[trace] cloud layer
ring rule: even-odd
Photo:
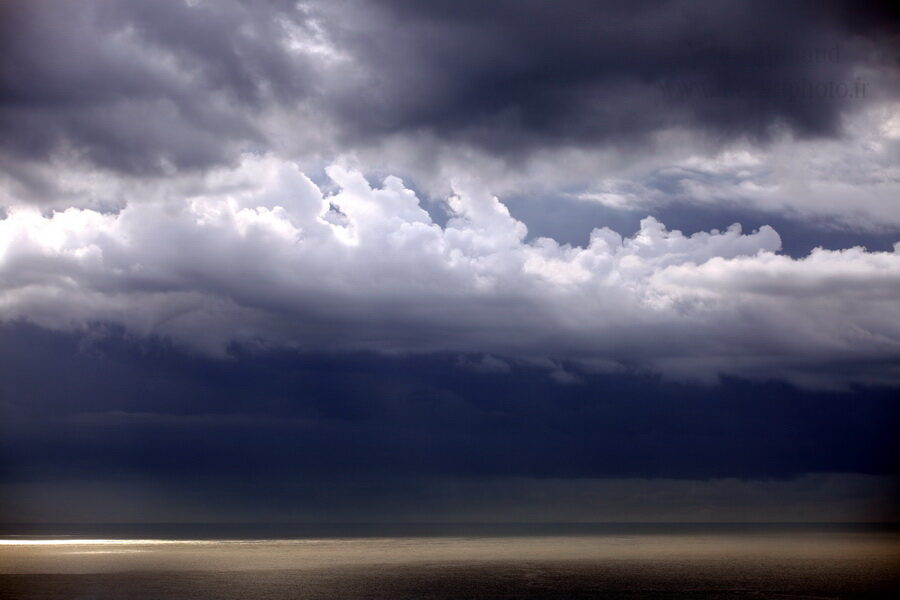
[[[592,3],[578,0],[559,5],[531,1],[453,2],[228,2],[115,0],[62,6],[47,1],[5,3],[2,9],[2,127],[8,154],[41,158],[67,147],[87,154],[95,163],[124,171],[153,172],[167,167],[201,167],[233,157],[240,144],[260,142],[273,132],[265,119],[290,113],[290,122],[314,128],[323,119],[339,133],[340,143],[422,131],[448,142],[460,141],[504,155],[562,145],[635,141],[657,130],[675,127],[698,128],[717,134],[765,137],[776,124],[807,135],[836,133],[843,111],[878,97],[877,84],[898,65],[890,51],[897,29],[876,4],[742,2],[706,8],[685,1]],[[862,95],[857,83],[862,75],[872,87]]]
[[[120,324],[136,334],[168,337],[203,352],[224,355],[231,343],[284,346],[308,350],[354,350],[482,353],[544,363],[563,381],[577,381],[577,370],[654,370],[678,377],[713,379],[720,374],[786,378],[809,386],[857,382],[896,383],[900,343],[900,252],[868,252],[864,249],[818,250],[799,260],[779,254],[781,239],[771,227],[744,234],[739,226],[686,236],[648,217],[634,236],[625,238],[607,228],[595,229],[585,247],[561,245],[547,237],[526,241],[527,230],[496,197],[469,181],[459,180],[445,207],[450,216],[445,226],[437,225],[399,178],[389,177],[373,188],[359,172],[332,165],[327,172],[340,190],[327,194],[289,162],[269,156],[246,156],[238,167],[211,171],[200,186],[153,202],[130,203],[116,213],[74,208],[45,214],[29,206],[10,208],[0,224],[0,317],[5,320],[25,319],[55,329],[78,329],[99,321]]]
[[[138,338],[116,327],[94,328],[87,337],[80,332],[55,332],[22,323],[0,325],[0,476],[9,481],[109,481],[133,478],[166,488],[200,485],[220,497],[244,496],[271,497],[302,482],[304,490],[321,483],[327,504],[340,499],[364,508],[373,483],[392,489],[397,478],[431,477],[628,478],[633,477],[689,479],[721,478],[786,479],[805,473],[845,472],[890,475],[899,468],[896,435],[900,413],[892,388],[860,387],[847,391],[802,389],[785,383],[726,378],[718,386],[672,382],[651,374],[584,372],[579,385],[561,385],[541,362],[521,363],[455,355],[296,352],[289,350],[248,351],[239,347],[231,360],[178,351],[169,341]],[[362,488],[348,496],[327,490],[337,479],[354,480]]]
[[[699,4],[691,0],[428,0],[157,0],[7,0],[0,10],[0,514],[46,521],[111,516],[130,520],[403,519],[879,519],[892,505],[900,373],[900,22],[887,2],[741,0]]]
[[[67,200],[56,173],[77,167],[80,180],[101,172],[143,179],[236,164],[247,150],[268,152],[318,168],[344,155],[363,155],[365,167],[406,174],[436,189],[452,176],[477,173],[496,193],[536,171],[557,187],[584,185],[600,188],[623,173],[622,164],[703,159],[736,145],[762,146],[786,136],[801,143],[860,136],[846,128],[850,117],[874,107],[897,114],[897,27],[880,3],[810,2],[740,2],[705,8],[680,0],[653,2],[452,2],[209,2],[113,0],[62,6],[43,1],[5,3],[0,9],[0,165],[11,196],[59,206]],[[876,221],[885,215],[880,203],[851,188],[860,175],[880,198],[896,190],[896,174],[879,172],[837,174],[840,185],[817,191],[811,203],[825,204],[825,213],[861,212],[857,205],[878,204],[863,214]],[[789,173],[757,174],[717,191],[720,199],[781,207],[795,194],[770,189],[802,176],[788,166]],[[712,193],[699,184],[680,195],[707,200]],[[874,162],[892,164],[897,150],[874,151]],[[853,163],[872,161],[864,149],[850,152]]]

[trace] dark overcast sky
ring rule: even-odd
[[[900,19],[888,2],[511,1],[447,2],[38,1],[0,4],[0,520],[806,520],[876,520],[894,517],[900,355]]]

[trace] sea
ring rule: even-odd
[[[0,524],[0,599],[364,599],[426,599],[737,598],[772,599],[900,598],[900,528],[894,524],[774,524],[696,523],[388,524],[45,524]]]

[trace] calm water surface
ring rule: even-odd
[[[153,530],[146,526],[115,537],[85,537],[85,533],[103,533],[101,529],[62,534],[11,534],[0,537],[0,598],[272,598],[782,598],[900,598],[900,535],[897,531],[798,527],[593,527],[551,527],[463,534],[444,531],[429,536],[424,530],[378,536],[372,529],[355,536],[346,531],[329,536],[278,539],[247,535],[242,539],[219,539],[223,531],[190,540],[178,535],[137,537]]]

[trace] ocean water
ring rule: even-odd
[[[264,526],[175,526],[153,525],[5,527],[0,536],[0,598],[153,599],[159,598],[244,599],[588,598],[900,598],[900,533],[895,529],[839,526],[635,525],[584,525],[470,526],[386,525],[325,526],[270,525]]]

